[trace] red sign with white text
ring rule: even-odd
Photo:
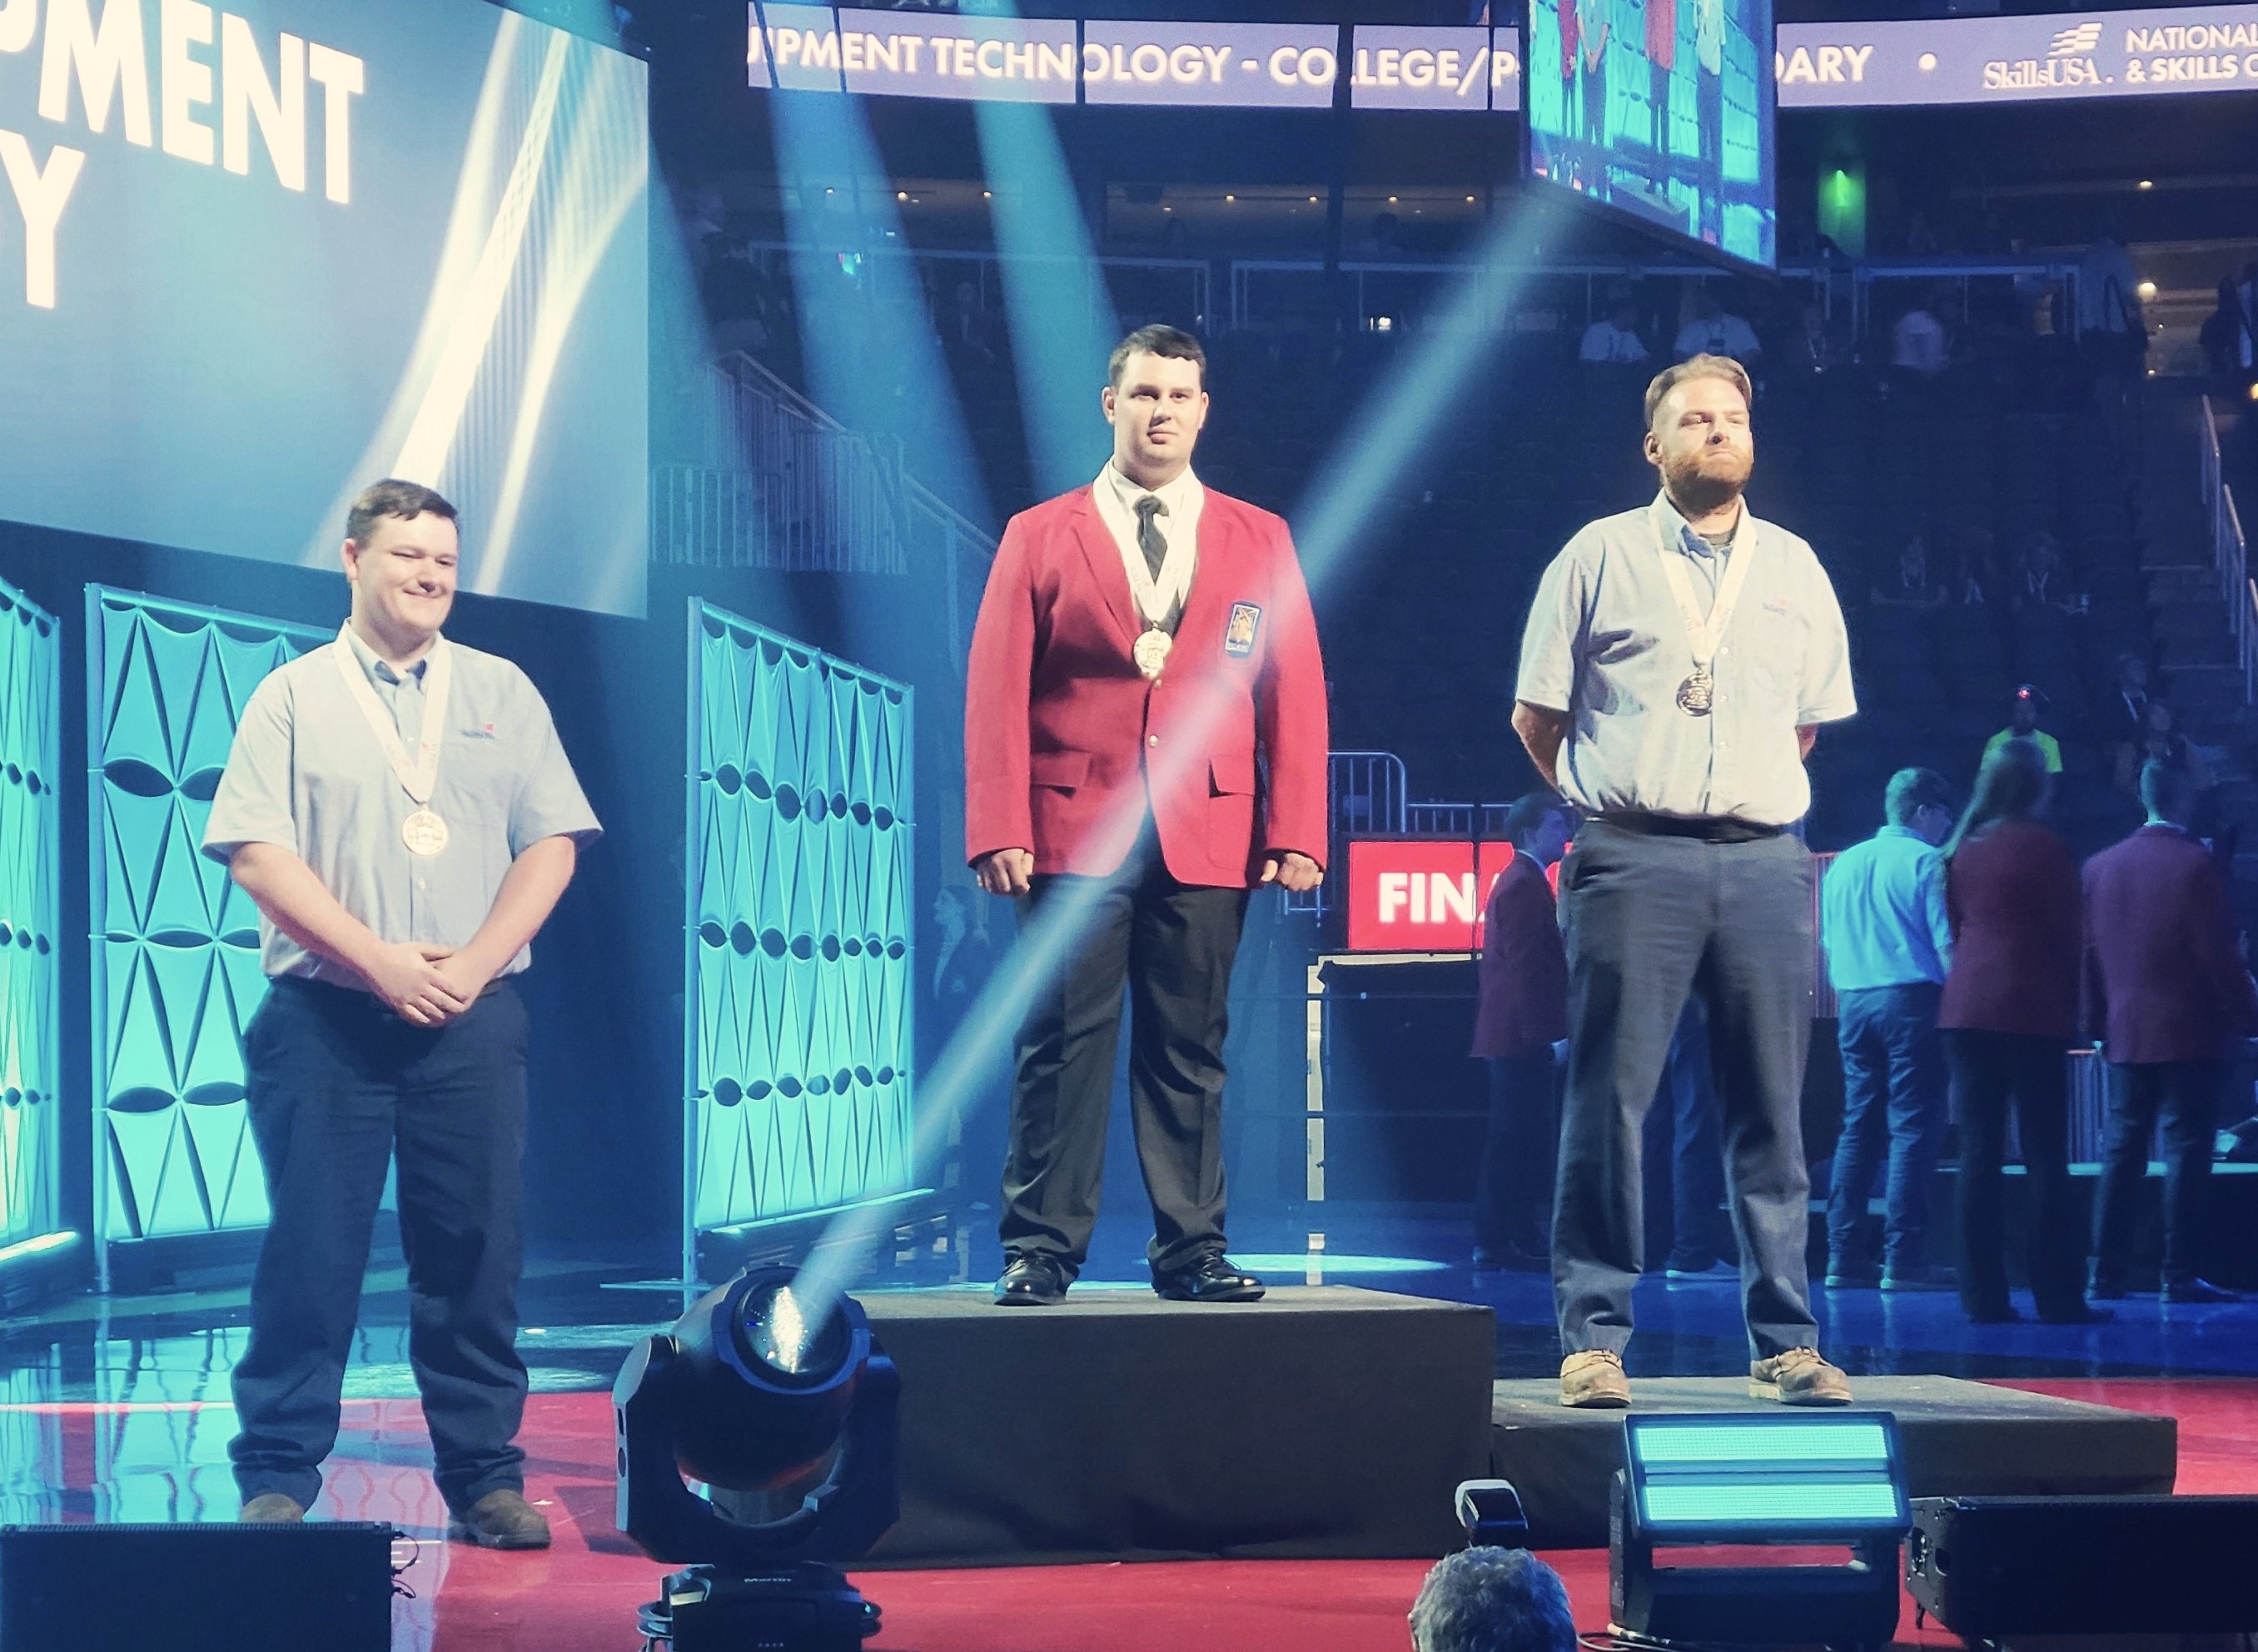
[[[1483,915],[1492,887],[1514,858],[1513,847],[1506,841],[1367,840],[1351,840],[1347,848],[1348,948],[1351,952],[1469,953],[1479,951]]]

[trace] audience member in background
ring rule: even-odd
[[[1828,326],[1824,308],[1815,301],[1806,302],[1800,308],[1797,330],[1785,351],[1791,368],[1817,375],[1842,364],[1843,355]]]
[[[2077,286],[2078,335],[2093,370],[2105,376],[2121,377],[2134,373],[2146,358],[2148,338],[2136,271],[2128,248],[2121,215],[2112,210],[2100,238],[2082,257]]]
[[[2035,535],[2025,549],[2019,564],[2013,605],[2019,609],[2050,607],[2074,613],[2084,613],[2087,606],[2085,597],[2070,589],[2070,581],[2061,571],[2061,556],[2051,536],[2043,533]]]
[[[1648,1253],[1664,1253],[1665,1279],[1680,1283],[1739,1280],[1739,1250],[1723,1212],[1725,1190],[1720,1116],[1706,1011],[1698,996],[1689,997],[1674,1032],[1653,1105],[1647,1113],[1643,1146]]]
[[[1876,604],[1927,608],[1942,606],[1949,599],[1945,591],[1928,578],[1927,551],[1923,537],[1914,535],[1899,555],[1895,582],[1885,586],[1878,585],[1871,592],[1870,599]]]
[[[1508,812],[1503,831],[1516,853],[1489,893],[1485,913],[1472,1054],[1487,1061],[1490,1109],[1476,1188],[1474,1269],[1549,1273],[1549,1221],[1557,1130],[1555,1045],[1566,1037],[1566,960],[1548,869],[1558,863],[1574,829],[1573,812],[1548,791],[1519,798]]]
[[[1650,355],[1637,330],[1637,305],[1627,293],[1613,297],[1607,316],[1592,323],[1584,333],[1580,350],[1580,359],[1587,365],[1644,363]]]
[[[2063,772],[2059,743],[2055,737],[2037,727],[2041,707],[2048,703],[2047,697],[2034,685],[2026,683],[2016,689],[2011,699],[2011,721],[2009,727],[1998,732],[1987,741],[1983,755],[1986,762],[2000,748],[2016,741],[2034,747],[2042,757],[2046,770],[2051,775]]]
[[[2166,1303],[2232,1301],[2236,1296],[2199,1278],[2195,1253],[2219,1109],[2226,1089],[2226,1056],[2241,1039],[2258,1035],[2258,991],[2237,948],[2231,890],[2212,853],[2188,830],[2196,795],[2185,774],[2153,760],[2140,771],[2140,789],[2148,821],[2124,841],[2094,857],[2084,869],[2088,1031],[2098,1034],[2109,1067],[2109,1124],[2095,1206],[2093,1294],[2108,1300],[2127,1294],[2134,1211],[2156,1126],[2162,1121],[2164,1167],[2162,1294]]]
[[[2132,763],[2127,767],[2133,783],[2125,788],[2130,792],[2137,790],[2139,765],[2156,761],[2183,774],[2193,787],[2195,805],[2198,810],[2217,781],[2211,764],[2196,744],[2178,731],[2174,713],[2162,699],[2151,697],[2144,705],[2139,738]]]
[[[1830,982],[1839,998],[1837,1032],[1845,1086],[1843,1124],[1835,1154],[1828,1218],[1830,1287],[1858,1287],[1876,1281],[1864,1233],[1881,1141],[1888,1141],[1881,1289],[1894,1291],[1946,1287],[1950,1279],[1926,1260],[1928,1184],[1947,1124],[1945,1083],[1935,1025],[1942,990],[1953,953],[1938,847],[1953,828],[1953,802],[1948,784],[1934,771],[1913,767],[1893,775],[1885,795],[1886,823],[1875,836],[1837,854],[1821,884],[1821,932]]]
[[[1964,529],[1955,535],[1949,549],[1949,574],[1947,583],[1952,599],[1964,606],[1985,606],[1988,593],[1998,589],[1995,536],[1984,528]]]
[[[2068,844],[2039,819],[2050,790],[2050,774],[2038,749],[2028,741],[2011,740],[1986,755],[1968,806],[1943,853],[1953,950],[1937,1015],[1960,1139],[1960,1297],[1965,1315],[1976,1322],[2005,1322],[2020,1317],[2010,1301],[2004,1250],[2003,1170],[2008,1109],[2013,1109],[2027,1181],[2027,1269],[2039,1317],[2051,1323],[2089,1322],[2109,1316],[2084,1301],[2084,1253],[2069,1180],[2067,1050],[2077,1030],[2081,933],[2078,868]]]
[[[2102,714],[2118,771],[2118,783],[2130,790],[2139,773],[2134,758],[2148,732],[2148,662],[2140,655],[2119,655],[2116,689],[2109,697],[2109,711]]]
[[[1413,1652],[1577,1652],[1578,1640],[1566,1587],[1553,1568],[1528,1550],[1484,1546],[1469,1549],[1447,1556],[1427,1574],[1409,1616]]]
[[[1950,337],[1937,313],[1940,304],[1933,296],[1919,301],[1899,319],[1892,330],[1892,367],[1931,379],[1942,372],[1949,363]]]
[[[1725,311],[1720,300],[1708,281],[1693,286],[1686,304],[1687,317],[1677,336],[1674,349],[1680,359],[1700,355],[1726,357],[1749,365],[1761,356],[1762,345],[1746,320]]]
[[[956,283],[941,330],[945,350],[953,354],[993,360],[996,355],[995,344],[1000,330],[998,321],[985,308],[977,287],[968,280]]]
[[[2241,296],[2232,277],[2222,277],[2218,285],[2214,311],[2202,323],[2198,338],[2208,373],[2215,379],[2228,379],[2237,378],[2245,364],[2249,329],[2241,308]]]

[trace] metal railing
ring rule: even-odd
[[[1429,309],[1440,310],[1456,279],[1480,274],[1491,283],[1491,296],[1476,324],[1484,332],[1516,331],[1534,326],[1547,309],[1560,326],[1580,328],[1602,316],[1608,291],[1618,283],[1659,280],[1704,280],[1724,278],[1714,270],[1686,265],[1630,261],[1517,265],[1389,260],[1343,261],[1336,270],[1354,300],[1360,323],[1377,327],[1384,317],[1389,330],[1423,325]],[[1838,291],[1849,305],[1851,337],[1864,340],[1871,328],[1873,287],[1889,282],[1960,283],[1964,305],[1970,281],[1987,278],[2042,282],[2058,297],[2059,331],[2075,327],[2078,260],[2072,255],[2033,255],[2023,258],[1780,265],[1781,278],[1807,285],[1829,322],[1835,317]],[[1327,266],[1319,259],[1235,259],[1230,266],[1230,323],[1234,330],[1331,317]]]
[[[654,466],[652,557],[664,564],[887,575],[936,567],[943,571],[948,635],[961,644],[969,640],[964,576],[985,571],[997,542],[904,471],[898,441],[849,430],[748,354],[734,352],[712,364],[698,387],[688,448],[698,462]],[[962,668],[962,647],[950,651]]]
[[[2249,577],[2247,542],[2231,488],[2225,480],[2217,422],[2207,396],[2199,401],[2202,416],[2200,455],[2203,501],[2212,537],[2214,566],[2226,607],[2242,683],[2242,698],[2247,706],[2258,699],[2258,586]]]

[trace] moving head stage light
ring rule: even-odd
[[[767,1268],[746,1273],[694,1303],[668,1332],[643,1339],[614,1382],[619,1528],[655,1560],[699,1563],[667,1577],[660,1599],[642,1609],[641,1626],[649,1643],[670,1644],[677,1652],[853,1652],[879,1628],[879,1613],[834,1567],[863,1556],[898,1519],[898,1379],[857,1304],[844,1296],[825,1308],[795,1295],[791,1269]],[[743,1521],[728,1513],[815,1482],[782,1518]],[[696,1494],[685,1478],[714,1489],[712,1500]]]
[[[1881,1647],[1892,1640],[1899,1618],[1899,1551],[1910,1521],[1893,1415],[1885,1413],[1634,1415],[1625,1418],[1625,1469],[1617,1472],[1611,1493],[1611,1604],[1613,1629],[1629,1640],[1748,1646]],[[1657,1563],[1657,1549],[1680,1548],[1686,1562],[1715,1561],[1721,1547],[1758,1549],[1848,1547],[1848,1563]]]

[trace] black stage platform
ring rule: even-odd
[[[1896,1414],[1911,1496],[2169,1492],[2174,1488],[2178,1429],[2176,1421],[1949,1378],[1852,1376],[1857,1407]],[[1492,1471],[1519,1489],[1530,1522],[1532,1546],[1552,1549],[1608,1546],[1608,1497],[1609,1478],[1622,1464],[1622,1412],[1569,1410],[1559,1405],[1557,1379],[1497,1381],[1493,1405]],[[1634,1377],[1634,1400],[1640,1412],[1779,1412],[1779,1407],[1749,1399],[1743,1379]]]
[[[1456,1482],[1488,1472],[1495,1337],[1491,1309],[1346,1287],[1277,1287],[1255,1305],[1166,1303],[1147,1291],[1076,1290],[1057,1308],[998,1308],[978,1291],[858,1294],[902,1378],[902,1517],[866,1565],[920,1566],[1224,1556],[1238,1558],[1433,1557],[1462,1542],[1451,1500]]]

